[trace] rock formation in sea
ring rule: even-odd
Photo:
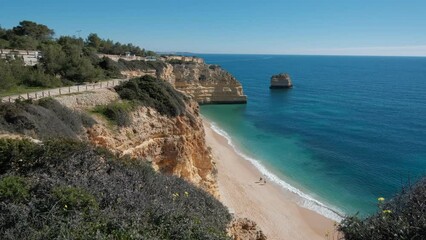
[[[273,75],[271,78],[270,87],[271,89],[282,88],[291,88],[293,85],[290,77],[289,74],[285,73],[279,73],[281,74]]]

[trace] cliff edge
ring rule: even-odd
[[[238,104],[247,102],[247,96],[244,95],[242,86],[240,82],[228,72],[224,70],[219,66],[196,62],[185,62],[177,64],[172,64],[174,79],[174,85],[178,90],[182,91],[191,96],[200,104]]]
[[[243,88],[240,82],[233,76],[218,65],[206,64],[202,58],[182,56],[165,56],[158,59],[154,62],[134,61],[127,64],[130,66],[120,72],[130,78],[151,75],[168,82],[178,90],[190,96],[200,104],[243,104],[247,102],[247,97],[243,92]]]
[[[187,100],[185,107],[186,114],[173,117],[161,115],[155,108],[139,106],[131,112],[131,123],[127,126],[121,127],[113,126],[102,116],[94,115],[97,123],[86,130],[87,137],[91,143],[108,149],[120,155],[128,155],[135,158],[145,159],[152,163],[153,168],[159,171],[180,177],[202,188],[213,195],[218,197],[217,184],[215,177],[215,166],[210,151],[205,142],[205,135],[201,117],[199,115],[199,106],[194,100]],[[119,100],[119,95],[112,89],[100,89],[93,92],[76,95],[58,97],[57,100],[62,104],[72,109],[87,112],[99,105],[104,105]]]

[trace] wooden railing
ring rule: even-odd
[[[87,84],[70,86],[43,90],[24,93],[15,95],[7,96],[1,98],[1,102],[14,102],[18,99],[23,100],[33,99],[34,100],[49,97],[64,95],[68,94],[72,94],[91,91],[97,89],[108,88],[116,86],[124,82],[129,80],[127,79],[112,79],[114,80],[103,81],[95,83],[89,83]]]

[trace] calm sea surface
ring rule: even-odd
[[[207,63],[218,64],[233,74],[242,84],[249,101],[247,105],[211,105],[201,106],[202,113],[230,136],[234,145],[249,158],[254,159],[268,169],[270,173],[321,202],[343,213],[370,213],[375,211],[378,196],[389,198],[399,191],[404,183],[415,180],[426,174],[426,58],[390,57],[290,56],[252,55],[201,55]],[[285,72],[290,74],[295,88],[288,90],[269,90],[270,75]]]

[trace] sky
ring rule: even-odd
[[[338,55],[422,56],[426,56],[426,0],[209,0],[123,0],[119,1],[105,0],[0,0],[0,24],[4,29],[18,25],[21,20],[28,20],[47,25],[55,30],[56,36],[65,35],[72,35],[84,37],[91,33],[96,33],[101,37],[126,43],[130,42],[146,49],[164,52],[171,51],[201,53],[281,54]]]

